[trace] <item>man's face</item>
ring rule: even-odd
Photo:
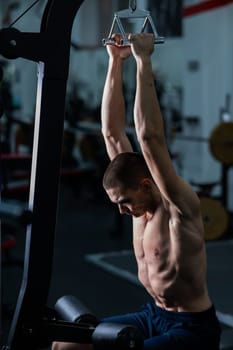
[[[144,197],[142,191],[140,187],[137,189],[131,189],[123,190],[118,187],[110,189],[106,191],[109,197],[112,202],[117,204],[119,209],[119,212],[122,214],[133,215],[131,216],[137,217],[142,216],[145,212],[145,206]]]

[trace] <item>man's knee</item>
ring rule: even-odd
[[[57,342],[53,342],[52,345],[51,350],[93,350],[93,349],[92,345],[88,344],[81,344],[73,343]]]
[[[77,344],[70,343],[60,342],[53,342],[52,345],[51,350],[72,350],[70,349],[76,350],[74,349],[79,349]]]

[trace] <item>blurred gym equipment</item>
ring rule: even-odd
[[[222,122],[215,126],[211,132],[209,138],[205,138],[188,136],[177,136],[177,139],[191,141],[208,143],[209,149],[214,158],[221,163],[221,177],[219,182],[202,184],[202,183],[191,182],[191,184],[198,188],[197,192],[199,195],[201,203],[201,207],[205,232],[205,240],[213,240],[222,238],[229,228],[230,220],[230,215],[228,211],[228,193],[229,189],[228,178],[228,172],[233,163],[233,122],[227,121],[229,122]],[[211,193],[216,185],[221,185],[221,193],[220,198],[217,199],[212,197]]]
[[[226,166],[232,166],[233,164],[233,122],[223,122],[215,127],[212,131],[210,137],[209,142],[209,146],[213,156],[219,161]]]
[[[47,306],[47,301],[51,279],[58,205],[58,201],[60,177],[60,168],[62,156],[62,148],[65,108],[66,90],[69,68],[71,34],[73,22],[77,12],[84,0],[48,0],[45,6],[39,33],[21,32],[11,26],[0,30],[0,54],[8,59],[24,58],[38,63],[37,90],[33,143],[29,195],[29,200],[25,208],[26,212],[30,213],[30,223],[26,227],[26,239],[24,265],[22,281],[7,341],[1,350],[33,350],[50,346],[52,341],[56,340],[72,342],[91,342],[93,329],[85,328],[74,322],[69,322],[56,319],[56,312]],[[120,333],[120,349],[141,349],[141,339],[137,338],[137,330],[128,330],[114,330],[117,339]],[[100,341],[104,333],[102,326],[96,336]],[[111,336],[106,341],[106,346],[112,338]],[[43,259],[40,258],[43,251]],[[54,124],[56,128],[54,133]]]
[[[208,240],[214,240],[220,238],[226,231],[228,227],[229,219],[228,213],[220,201],[210,198],[211,197],[200,196],[201,209],[203,220],[205,231],[205,239]]]

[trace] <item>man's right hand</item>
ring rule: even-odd
[[[121,45],[122,34],[113,34],[111,38],[112,39],[116,42],[115,43],[114,45],[107,45],[107,51],[110,57],[115,58],[120,58],[124,60],[125,59],[127,58],[132,54],[130,44],[129,46],[125,46]]]
[[[129,38],[131,42],[131,47],[132,53],[136,60],[145,57],[150,57],[154,50],[154,35],[150,33],[142,33],[138,34],[130,34]]]

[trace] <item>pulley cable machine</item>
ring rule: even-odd
[[[2,348],[12,350],[22,349],[29,350],[40,348],[48,341],[56,338],[57,327],[52,327],[50,313],[46,306],[52,272],[53,252],[56,224],[60,170],[65,104],[66,87],[68,75],[71,31],[74,18],[83,1],[79,0],[48,0],[43,14],[39,33],[21,32],[14,27],[4,28],[0,31],[0,54],[8,59],[22,58],[38,63],[37,88],[34,134],[28,210],[32,213],[31,223],[27,225],[23,275],[20,289],[6,345]]]
[[[56,226],[60,177],[61,157],[64,123],[66,89],[68,76],[72,25],[77,12],[85,0],[47,0],[42,18],[40,33],[22,32],[11,26],[0,30],[0,54],[7,59],[23,58],[38,63],[38,73],[33,146],[29,198],[26,210],[30,215],[30,220],[26,226],[26,238],[24,262],[22,281],[7,341],[3,346],[1,350],[32,350],[47,347],[53,340],[90,343],[94,340],[101,343],[103,337],[112,335],[112,349],[131,349],[140,350],[142,346],[142,339],[135,327],[120,327],[116,328],[98,325],[85,324],[61,320],[57,316],[56,310],[47,307],[47,302],[52,272],[53,255]],[[100,344],[95,348],[103,348]]]
[[[123,46],[131,44],[130,43],[130,41],[127,37],[126,32],[122,23],[122,19],[136,19],[140,18],[145,20],[144,21],[141,29],[141,33],[143,33],[148,25],[150,25],[155,39],[154,43],[157,44],[161,44],[165,41],[164,37],[159,36],[157,32],[156,28],[149,11],[138,9],[137,6],[136,0],[129,0],[129,8],[127,9],[122,10],[115,13],[108,37],[103,39],[102,42],[104,46],[107,45],[114,45],[115,41],[112,39],[112,35],[114,31],[115,26],[117,25],[119,30],[122,35],[122,39],[121,43]]]

